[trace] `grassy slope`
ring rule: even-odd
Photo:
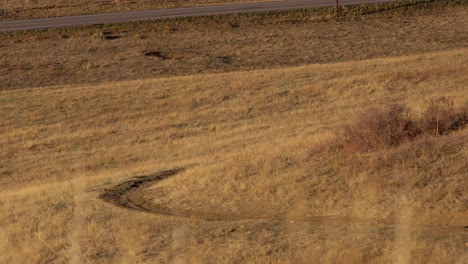
[[[351,61],[391,56],[397,56],[466,47],[468,42],[467,27],[460,26],[468,24],[468,10],[466,1],[449,0],[415,4],[402,3],[398,4],[363,6],[347,9],[339,20],[334,20],[332,10],[304,10],[285,12],[178,19],[119,25],[89,27],[74,29],[59,29],[47,31],[34,31],[0,34],[0,89],[28,88],[56,85],[81,84],[175,76],[257,69],[274,68],[343,61]],[[104,40],[98,37],[100,31],[109,31],[120,39]],[[160,52],[164,58],[144,56],[145,52]]]
[[[98,263],[174,261],[180,258],[190,261],[298,262],[304,258],[349,262],[376,262],[405,261],[425,263],[430,260],[437,263],[463,261],[463,234],[452,230],[408,229],[407,223],[461,224],[460,219],[466,219],[466,194],[459,191],[466,183],[466,131],[435,139],[369,155],[327,157],[310,154],[316,144],[328,138],[337,126],[369,107],[396,102],[409,103],[418,109],[433,96],[451,96],[459,102],[466,101],[468,49],[448,51],[402,57],[266,70],[122,82],[85,86],[71,86],[0,91],[0,155],[6,158],[0,159],[0,236],[1,262],[60,262],[85,260]],[[351,221],[345,225],[252,221],[208,223],[194,219],[189,220],[147,215],[116,208],[97,199],[102,190],[131,176],[194,163],[201,165],[158,186],[167,195],[160,203],[176,202],[173,206],[199,206],[205,210],[207,202],[214,211],[271,214],[276,209],[283,218],[298,218],[319,215],[355,216],[388,220],[397,226],[355,224]],[[438,217],[433,211],[443,212],[452,219]]]

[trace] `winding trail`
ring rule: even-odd
[[[137,176],[130,180],[121,183],[117,185],[110,189],[106,189],[104,193],[98,196],[105,201],[113,204],[117,206],[129,209],[146,212],[165,214],[164,212],[155,212],[152,209],[145,206],[144,200],[142,196],[142,190],[144,190],[147,185],[156,183],[163,180],[175,175],[185,170],[187,168],[176,168],[176,169],[161,171],[154,174],[149,175],[145,176]],[[172,214],[166,213],[169,215],[174,215]]]
[[[290,218],[278,216],[242,215],[224,214],[220,214],[205,212],[190,211],[178,209],[170,209],[156,205],[151,201],[154,199],[148,199],[144,193],[147,188],[159,182],[174,176],[185,171],[188,167],[182,167],[158,172],[150,175],[142,176],[137,176],[133,178],[104,191],[99,197],[105,201],[119,207],[147,213],[186,218],[199,219],[209,221],[251,221],[255,220],[266,221],[290,221],[320,223],[325,223],[335,225],[350,225],[351,223],[363,225],[399,226],[406,225],[403,223],[397,223],[390,221],[379,219],[366,219],[351,217],[338,217],[322,216],[302,218]],[[468,231],[467,226],[440,224],[418,224],[412,223],[410,228],[421,228],[433,231],[450,231],[455,233]]]

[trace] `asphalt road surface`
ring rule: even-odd
[[[239,4],[234,4],[215,6],[210,6],[166,9],[102,14],[60,17],[39,19],[0,22],[0,32],[39,29],[58,28],[89,25],[118,23],[157,19],[198,16],[245,13],[284,10],[310,8],[332,7],[336,4],[335,0],[291,0],[287,1],[257,3]],[[378,3],[391,2],[396,0],[340,0],[340,5],[354,5],[370,3]]]

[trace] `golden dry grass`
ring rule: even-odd
[[[311,64],[361,60],[382,57],[406,55],[466,47],[468,42],[468,29],[462,25],[468,24],[468,10],[466,1],[431,1],[425,6],[400,4],[369,6],[350,8],[337,22],[329,10],[304,10],[284,12],[178,19],[119,25],[89,27],[74,29],[60,29],[36,32],[32,31],[0,34],[0,89],[29,88],[43,86],[81,84],[187,75],[245,70],[278,68]],[[98,34],[107,30],[120,39],[104,40]],[[162,53],[162,57],[144,56],[146,52]]]
[[[341,124],[369,107],[395,103],[407,103],[419,110],[431,97],[448,96],[461,103],[467,101],[466,89],[468,65],[468,50],[466,48],[418,55],[278,69],[116,82],[94,85],[63,86],[0,91],[0,232],[0,263],[153,263],[157,262],[220,263],[230,262],[261,263],[371,263],[466,263],[466,231],[459,225],[466,225],[466,194],[467,130],[442,137],[432,138],[367,155],[318,154],[314,152]],[[148,199],[165,206],[243,214],[248,217],[260,215],[284,220],[252,220],[209,222],[195,218],[181,218],[141,213],[118,208],[97,198],[103,190],[131,177],[189,164],[199,164],[184,173],[154,186],[147,194]]]
[[[19,19],[26,19],[63,16],[118,12],[156,9],[211,5],[242,3],[261,2],[274,1],[272,0],[184,0],[169,1],[165,0],[141,0],[137,1],[125,0],[41,0],[7,0],[7,12],[5,16],[3,10],[4,6],[2,1],[1,10],[1,17],[8,20]]]

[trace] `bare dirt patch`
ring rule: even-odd
[[[195,55],[189,53],[175,52],[152,51],[146,51],[148,52],[144,52],[144,55],[148,57],[154,57],[165,60],[176,60],[189,59],[195,56]]]

